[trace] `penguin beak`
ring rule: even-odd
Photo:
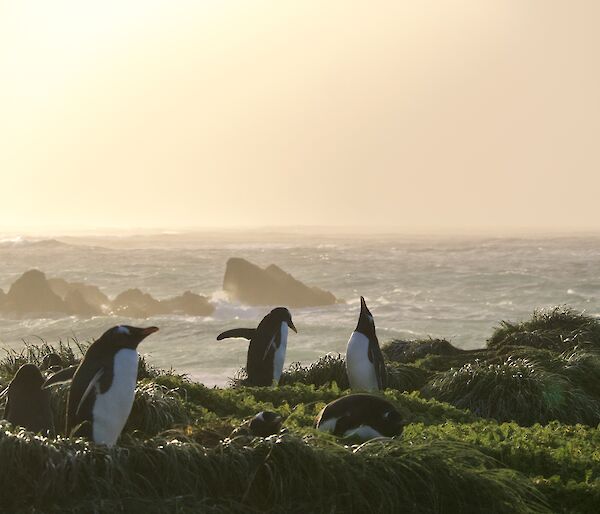
[[[368,308],[366,304],[366,302],[363,296],[360,297],[361,301],[361,314],[365,314],[371,317],[372,319],[372,315]]]
[[[144,338],[158,331],[159,329],[158,327],[152,326],[153,327],[149,327],[141,329],[141,334]]]
[[[291,320],[290,319],[287,323],[289,328],[293,330],[296,334],[297,333],[297,329],[296,328]]]

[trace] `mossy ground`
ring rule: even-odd
[[[118,448],[109,449],[59,435],[55,438],[38,437],[3,422],[0,433],[0,512],[181,512],[290,512],[524,513],[528,512],[597,513],[600,509],[600,366],[596,320],[563,308],[545,314],[535,313],[532,323],[504,324],[491,338],[489,348],[471,352],[448,352],[444,345],[444,355],[417,351],[407,363],[406,352],[384,351],[388,358],[401,354],[403,362],[387,361],[391,387],[383,394],[398,407],[406,424],[402,437],[357,446],[313,429],[315,415],[329,401],[349,393],[342,356],[327,356],[310,366],[290,365],[279,388],[256,388],[243,386],[243,373],[227,388],[208,388],[172,371],[156,370],[141,360],[135,404]],[[0,384],[6,385],[20,364],[27,361],[37,363],[50,351],[57,351],[67,363],[76,362],[85,346],[73,342],[53,347],[45,344],[28,346],[22,353],[8,352],[0,364]],[[264,439],[231,433],[256,412],[269,409],[285,415],[284,433]],[[53,389],[53,406],[57,420],[64,419],[66,386]],[[508,328],[536,331],[536,345],[524,344]],[[563,329],[565,337],[555,336]]]

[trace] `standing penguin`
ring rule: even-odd
[[[225,331],[217,336],[217,340],[228,338],[244,338],[250,341],[247,357],[247,368],[248,384],[255,386],[268,386],[279,384],[283,367],[287,345],[288,327],[297,333],[288,309],[283,307],[277,307],[264,317],[256,329],[242,328]]]
[[[90,346],[72,378],[68,401],[66,428],[66,435],[87,437],[96,443],[111,446],[115,444],[130,414],[134,399],[138,368],[138,358],[137,347],[141,341],[154,332],[158,331],[158,327],[139,328],[121,325],[111,328]],[[57,384],[60,372],[46,381],[45,387]]]
[[[4,412],[4,417],[15,426],[21,426],[32,432],[52,435],[54,431],[53,415],[51,408],[49,391],[43,390],[44,377],[35,364],[24,364],[19,369],[10,383],[0,396],[7,396],[7,401]]]
[[[351,389],[371,391],[386,389],[386,370],[384,360],[375,331],[375,325],[373,317],[366,304],[364,297],[361,296],[361,310],[358,323],[348,342],[346,354],[346,369]]]

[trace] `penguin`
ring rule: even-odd
[[[53,386],[66,383],[71,381],[73,377],[79,366],[79,364],[77,364],[55,371],[53,366],[47,370],[48,375],[46,381],[44,382],[43,389],[46,389]]]
[[[64,363],[61,357],[56,353],[51,352],[44,356],[40,369],[42,371],[53,373],[57,372],[64,368]]]
[[[363,440],[367,440],[379,437],[392,437],[401,434],[403,429],[402,418],[394,406],[389,401],[371,394],[359,393],[345,396],[333,401],[324,407],[319,414],[316,421],[316,429],[331,433],[338,437],[347,438],[357,438]]]
[[[374,319],[366,304],[364,297],[361,296],[361,310],[358,323],[348,342],[346,353],[346,369],[351,389],[356,390],[375,391],[385,389],[387,382],[386,370],[384,360],[375,331]]]
[[[140,328],[122,325],[111,328],[89,347],[73,376],[68,398],[66,435],[86,437],[98,444],[114,446],[130,414],[134,399],[138,368],[138,358],[137,347],[141,341],[154,332],[159,331],[157,327]],[[48,387],[61,383],[60,376],[65,369],[47,380],[43,387]],[[69,379],[67,374],[62,382]]]
[[[269,411],[261,411],[252,418],[249,423],[249,429],[253,436],[266,437],[279,433],[282,425],[282,418],[279,414]]]
[[[256,329],[242,328],[225,331],[217,336],[217,340],[229,338],[244,338],[250,341],[247,357],[247,364],[246,368],[249,385],[258,386],[265,386],[278,385],[282,374],[287,345],[288,327],[297,333],[296,328],[293,323],[291,315],[288,309],[283,307],[277,307],[264,317]]]
[[[282,416],[274,412],[268,411],[261,411],[251,418],[252,419],[247,420],[233,430],[229,437],[230,439],[239,438],[243,438],[249,442],[255,437],[268,437],[272,435],[281,433],[286,431],[286,429],[282,429]]]
[[[7,396],[7,401],[4,412],[4,417],[15,426],[20,426],[32,432],[48,435],[54,435],[53,414],[51,408],[49,391],[42,389],[44,378],[38,367],[33,364],[24,364],[18,370],[6,389],[0,395],[2,397]]]

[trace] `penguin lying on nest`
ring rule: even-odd
[[[48,435],[54,435],[53,414],[51,408],[49,391],[43,390],[44,378],[39,369],[33,364],[24,364],[18,370],[6,389],[0,394],[0,398],[8,397],[4,411],[4,417],[15,426],[20,426],[32,432]]]
[[[141,341],[154,332],[159,331],[157,327],[140,328],[122,325],[111,328],[90,346],[74,373],[68,368],[50,377],[44,384],[44,388],[66,382],[72,378],[68,399],[66,426],[66,435],[87,437],[96,443],[111,446],[115,444],[130,414],[134,399],[138,368],[138,358],[137,347]]]
[[[332,401],[323,408],[316,419],[316,428],[342,438],[356,438],[364,441],[379,437],[393,437],[401,434],[403,429],[402,418],[394,406],[388,401],[381,397],[369,394],[351,394]]]
[[[283,419],[281,415],[271,411],[262,411],[258,413],[248,421],[244,422],[241,426],[235,429],[230,436],[230,438],[241,436],[254,437],[268,437],[275,434],[279,434],[281,430]]]

